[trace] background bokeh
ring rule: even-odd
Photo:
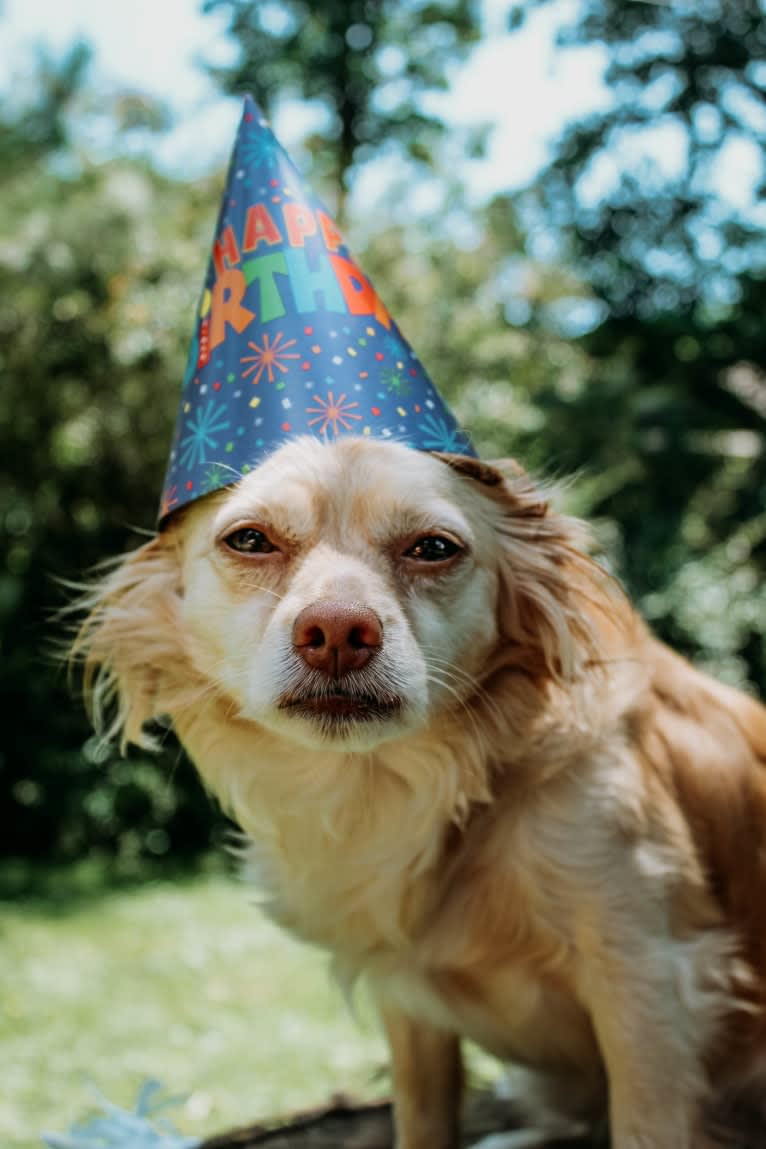
[[[565,494],[571,508],[593,519],[605,555],[658,633],[720,677],[763,695],[766,684],[766,200],[766,12],[760,0],[384,0],[188,0],[189,15],[207,32],[190,53],[232,132],[226,136],[197,109],[174,110],[175,91],[163,93],[161,63],[174,53],[174,37],[145,37],[161,69],[146,91],[111,78],[86,39],[24,55],[6,68],[0,126],[0,610],[0,888],[7,897],[51,895],[51,866],[95,867],[122,881],[199,863],[226,830],[169,733],[160,756],[108,753],[95,743],[53,651],[65,628],[54,616],[68,597],[58,580],[80,580],[97,562],[133,546],[152,528],[189,337],[242,91],[252,90],[340,220],[362,265],[486,457],[513,454],[542,475],[576,478]],[[549,74],[527,80],[514,63],[545,19],[559,42]],[[529,127],[545,123],[548,102],[558,120],[543,149]],[[539,162],[514,164],[515,138]],[[13,5],[0,15],[0,30],[12,32]],[[52,7],[37,1],[42,37]],[[183,131],[196,147],[172,151]]]

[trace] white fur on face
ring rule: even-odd
[[[427,724],[442,707],[466,696],[497,637],[493,533],[486,502],[440,460],[397,444],[347,440],[331,445],[303,438],[284,446],[235,488],[193,507],[184,526],[184,615],[195,665],[233,700],[242,716],[305,745],[331,744],[345,750],[367,749]],[[302,610],[322,600],[339,601],[373,610],[383,626],[383,644],[368,666],[347,676],[339,685],[382,703],[365,716],[330,720],[286,711],[281,704],[296,693],[328,691],[320,673],[310,670],[291,644],[294,621]],[[417,536],[445,532],[462,543],[465,553],[447,569],[404,562],[401,557]],[[233,555],[221,539],[242,526],[258,526],[279,546],[279,555]]]

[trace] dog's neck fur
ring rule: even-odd
[[[209,702],[206,714],[197,708],[175,717],[179,735],[210,788],[250,838],[246,856],[269,913],[293,932],[307,940],[360,958],[374,946],[405,946],[427,899],[428,875],[441,858],[450,828],[464,823],[472,807],[489,799],[489,781],[484,763],[460,761],[447,740],[439,743],[422,735],[384,745],[371,752],[342,752],[321,749],[296,756],[295,746],[249,722],[231,717],[223,702]]]
[[[178,733],[209,787],[247,835],[246,861],[270,915],[296,935],[327,948],[350,967],[360,965],[377,950],[410,948],[437,892],[437,877],[473,814],[491,800],[498,787],[525,786],[523,759],[531,747],[539,748],[553,729],[565,725],[571,730],[570,752],[584,742],[592,744],[598,724],[572,712],[573,691],[543,690],[522,671],[498,670],[497,683],[508,673],[516,677],[517,706],[500,710],[492,695],[492,682],[460,711],[438,717],[438,738],[431,729],[382,745],[371,752],[345,752],[319,749],[297,755],[294,744],[234,715],[223,698],[186,708],[173,715]],[[550,759],[549,777],[564,767],[560,753]],[[544,781],[536,771],[535,789]]]

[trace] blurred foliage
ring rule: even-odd
[[[584,0],[570,41],[606,44],[613,98],[607,111],[564,130],[551,165],[526,192],[468,211],[459,174],[439,168],[437,119],[424,134],[425,92],[444,83],[479,31],[470,3],[416,4],[249,4],[208,0],[207,8],[225,10],[241,54],[220,79],[227,89],[252,86],[261,100],[278,91],[320,101],[332,112],[328,130],[315,138],[339,187],[393,142],[417,153],[439,189],[438,208],[404,222],[400,208],[412,191],[411,170],[396,163],[374,209],[362,205],[350,231],[365,238],[360,260],[486,457],[515,454],[534,470],[553,476],[579,475],[566,496],[571,508],[594,519],[607,554],[660,634],[730,681],[763,689],[766,684],[766,453],[763,440],[766,411],[766,262],[757,187],[728,207],[717,182],[727,170],[726,148],[741,135],[752,170],[763,174],[764,132],[759,131],[766,18],[750,0],[676,5]],[[128,869],[143,858],[203,849],[210,842],[211,805],[171,737],[159,759],[133,752],[126,761],[99,750],[47,649],[63,596],[52,576],[80,580],[91,565],[140,541],[130,526],[151,530],[185,361],[186,345],[220,194],[221,176],[192,183],[160,176],[147,161],[120,158],[98,165],[68,135],[71,103],[95,106],[84,78],[88,52],[80,46],[58,64],[42,61],[36,103],[6,110],[0,122],[0,452],[2,754],[0,784],[4,853],[71,859],[91,852],[115,854]],[[116,131],[165,127],[166,115],[136,94],[110,105]],[[660,128],[680,141],[669,169],[654,154]],[[444,38],[442,54],[426,51],[430,35]],[[724,118],[718,136],[710,128],[716,107]],[[517,21],[535,4],[515,8]]]
[[[49,64],[40,80],[40,106],[20,109],[0,123],[2,202],[0,209],[0,450],[0,592],[2,735],[0,754],[0,813],[5,853],[75,857],[94,849],[118,854],[126,864],[144,854],[201,849],[210,839],[211,805],[174,744],[157,759],[133,754],[128,761],[104,760],[52,654],[52,636],[63,630],[51,615],[66,599],[53,577],[80,580],[95,563],[126,548],[132,524],[152,528],[190,320],[195,305],[211,231],[210,204],[217,195],[217,184],[186,187],[163,179],[142,163],[118,161],[99,167],[78,155],[66,137],[66,105],[77,96],[83,73],[66,58],[57,77]]]
[[[46,52],[38,51],[35,81],[37,92],[34,102],[16,111],[14,115],[0,122],[0,180],[13,179],[20,169],[31,170],[36,162],[43,161],[65,147],[68,141],[66,117],[73,99],[80,89],[91,58],[91,52],[86,43],[77,42],[59,59],[53,59]]]
[[[485,458],[512,454],[545,434],[540,398],[555,394],[565,404],[570,394],[584,387],[589,365],[587,357],[569,339],[531,323],[511,323],[508,315],[532,313],[531,301],[542,311],[564,298],[589,302],[589,289],[565,271],[533,259],[524,250],[524,237],[511,204],[500,200],[473,214],[472,228],[459,239],[452,233],[460,212],[447,206],[438,219],[430,220],[425,240],[422,220],[382,228],[371,235],[361,260],[376,284],[381,284],[386,303],[464,424],[470,428],[473,440]],[[525,462],[538,470],[551,471],[550,441],[525,452]],[[392,194],[395,201],[405,189],[395,189]]]
[[[237,55],[231,66],[211,66],[210,71],[226,91],[241,94],[250,91],[267,112],[272,109],[277,94],[316,102],[326,115],[308,145],[321,179],[325,177],[340,225],[345,226],[345,202],[351,168],[388,152],[397,143],[412,160],[429,166],[435,145],[447,131],[443,120],[428,106],[427,95],[447,88],[451,73],[480,35],[479,0],[430,0],[426,3],[400,0],[283,0],[254,4],[249,0],[205,0],[203,11],[224,13]]]
[[[561,467],[599,477],[588,510],[619,524],[620,572],[659,632],[715,672],[738,684],[766,685],[766,423],[766,211],[762,194],[766,185],[766,11],[758,0],[702,0],[698,3],[625,3],[620,0],[583,0],[573,25],[561,31],[563,44],[603,45],[607,54],[606,80],[612,97],[607,108],[565,128],[551,162],[524,198],[522,213],[534,248],[535,234],[559,237],[559,255],[591,288],[602,309],[600,322],[578,344],[590,361],[589,386],[563,400],[554,387],[538,397],[546,447]],[[515,25],[525,13],[547,0],[530,0],[514,9]]]

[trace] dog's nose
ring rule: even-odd
[[[382,645],[383,639],[382,625],[377,615],[369,608],[358,604],[329,600],[321,600],[301,610],[294,623],[292,639],[295,650],[309,666],[335,678],[364,667]]]

